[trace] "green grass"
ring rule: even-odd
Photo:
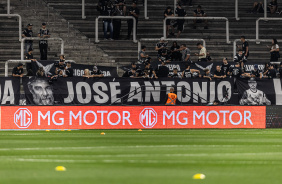
[[[100,130],[73,131],[69,132],[53,131],[48,132],[42,131],[0,131],[0,183],[7,184],[13,183],[30,184],[50,183],[77,184],[150,184],[192,184],[196,183],[219,184],[247,184],[251,183],[260,184],[280,184],[282,180],[282,129],[268,129],[264,130],[144,130],[140,133],[136,130],[105,130],[106,135],[100,135]],[[203,173],[207,176],[205,180],[193,180],[192,176],[197,173]],[[68,170],[64,172],[55,172],[55,167],[60,165],[65,166]]]

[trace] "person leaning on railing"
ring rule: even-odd
[[[15,67],[13,68],[12,72],[12,76],[15,77],[23,77],[24,73],[23,75],[23,65],[24,64],[20,63]]]

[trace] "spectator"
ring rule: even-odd
[[[150,63],[151,62],[146,62],[145,65],[145,67],[143,71],[143,77],[146,78],[151,78],[149,79],[157,78],[156,72],[155,72]]]
[[[178,42],[174,41],[173,44],[170,49],[172,54],[171,56],[171,60],[174,61],[181,61],[182,57],[182,54],[179,52],[181,51],[180,46],[176,43]]]
[[[230,64],[228,62],[227,58],[223,58],[223,63],[221,67],[221,71],[225,74],[223,75],[227,75],[228,72],[230,68]]]
[[[207,78],[211,81],[214,75],[212,74],[208,68],[206,68],[205,70],[204,68],[204,73],[203,78]]]
[[[109,29],[110,32],[110,36],[109,40],[113,40],[113,26],[112,19],[103,19],[104,31],[104,40],[108,40],[108,36],[107,33]],[[108,2],[103,12],[103,16],[113,16],[114,12],[114,8],[111,2],[112,1],[108,1]]]
[[[92,77],[90,72],[89,69],[85,69],[84,72],[83,78],[84,77],[88,78]]]
[[[135,2],[133,2],[131,7],[129,9],[129,16],[133,16],[135,18],[136,22],[136,35],[137,33],[137,28],[139,13],[139,9],[137,7],[137,3]],[[127,39],[130,39],[130,36],[133,29],[133,20],[131,19],[127,21],[128,23],[128,32]]]
[[[207,61],[206,48],[204,47],[203,46],[201,43],[197,43],[197,47],[200,51],[198,55],[198,53],[195,53],[196,56],[198,56],[198,61],[206,62]]]
[[[193,78],[194,77],[193,73],[195,72],[199,74],[199,78],[201,76],[200,73],[200,71],[195,69],[190,69],[190,64],[188,64],[187,63],[186,68],[182,73],[182,78]]]
[[[137,66],[135,62],[132,62],[131,65],[131,67],[135,69],[135,70],[138,75],[139,77],[142,72],[141,68],[138,66]]]
[[[279,47],[277,39],[273,39],[272,42],[272,46],[270,47],[268,46],[266,47],[270,48],[270,52],[271,56],[270,61],[278,61],[278,60],[280,57],[279,51]]]
[[[114,19],[112,20],[113,24],[113,38],[114,40],[118,40],[120,39],[121,23],[121,19]],[[125,15],[126,11],[123,11],[124,7],[126,10],[126,6],[122,6],[116,5],[116,7],[114,9],[113,16],[121,16]]]
[[[162,51],[165,50],[167,50],[167,44],[169,44],[165,41],[164,37],[161,37],[160,42],[156,44],[155,49],[157,52],[158,50],[158,56],[159,58],[162,54]]]
[[[161,62],[167,62],[165,63],[171,62],[171,57],[167,54],[167,50],[163,50],[162,53],[162,55],[157,59]]]
[[[65,60],[64,59],[60,59],[58,63],[55,64],[55,74],[58,75],[59,71],[60,70],[64,70],[66,66],[65,64]],[[59,57],[63,57],[65,56],[61,56]]]
[[[142,45],[144,46],[141,46],[141,51],[139,53],[139,62],[143,64],[145,62],[146,58],[150,57],[148,55],[147,56],[145,52],[146,50],[146,46]]]
[[[184,30],[184,24],[185,20],[183,19],[177,19],[176,22],[177,23],[172,26],[175,27],[177,26],[178,33],[177,34],[177,39]],[[181,4],[182,3],[178,3],[177,6],[176,10],[175,11],[175,16],[180,17],[185,17],[187,14],[185,10],[186,9],[182,9]]]
[[[253,7],[251,11],[251,13],[264,13],[263,3],[261,2],[254,2]]]
[[[240,78],[241,77],[243,73],[241,68],[240,67],[240,63],[238,62],[236,62],[234,67],[230,67],[230,69],[228,73],[228,75],[230,75],[235,78]]]
[[[174,29],[172,25],[171,27],[171,20],[169,19],[167,20],[166,21],[166,36],[170,35],[173,36],[174,36]],[[164,12],[164,18],[169,17],[174,17],[174,14],[170,6],[168,6]],[[171,31],[169,34],[170,29]]]
[[[99,11],[101,16],[102,14],[103,16],[103,12],[105,11],[105,8],[108,2],[108,0],[99,0],[97,7],[97,11]]]
[[[27,54],[26,53],[25,60],[26,60],[36,61],[37,60],[33,58],[33,52],[32,54],[33,50],[32,47],[30,47]],[[26,71],[32,70],[32,64],[30,63],[26,63]]]
[[[258,69],[258,65],[256,63],[254,66],[254,70],[251,71],[250,77],[253,78],[258,78],[259,76],[260,80],[263,76],[262,71]]]
[[[100,77],[104,77],[104,75],[102,71],[98,69],[98,67],[97,66],[93,66],[93,71],[89,73],[91,73],[91,77],[100,78]]]
[[[266,62],[263,70],[263,76],[266,76],[266,74],[268,71],[270,64],[270,62]]]
[[[273,64],[269,65],[269,67],[266,73],[266,77],[265,75],[264,78],[268,78],[273,79],[271,78],[276,78],[276,71],[273,65],[271,65]]]
[[[214,73],[214,77],[213,75],[214,78],[221,79],[226,78],[226,75],[219,65],[216,66],[216,71]]]
[[[234,60],[232,61],[237,62],[239,62],[241,68],[243,69],[243,65],[244,67],[243,63],[245,63],[247,61],[245,55],[243,55],[243,53],[242,49],[239,49],[238,53],[234,56]]]
[[[249,45],[245,38],[245,36],[241,36],[241,38],[242,46],[240,47],[238,45],[236,46],[240,48],[242,49],[243,59],[241,63],[241,68],[243,68],[245,61],[246,63],[249,55]]]
[[[39,77],[45,77],[45,72],[43,68],[44,67],[39,67],[38,71],[36,72],[36,76]]]
[[[73,69],[71,67],[71,62],[70,61],[66,61],[68,62],[64,62],[66,63],[65,74],[67,77],[73,77]]]
[[[166,65],[165,67],[166,63],[167,62],[162,61],[162,62],[161,66],[158,67],[157,78],[161,78],[168,77],[169,71],[169,69]]]
[[[131,68],[131,69],[125,72],[122,77],[128,77],[133,78],[137,77],[136,68]]]
[[[272,14],[275,13],[278,9],[278,5],[277,0],[272,0],[269,4],[267,8],[267,11]]]
[[[23,65],[24,64],[20,63],[15,67],[13,68],[12,72],[12,76],[15,77],[23,77]]]
[[[196,17],[206,17],[206,13],[200,8],[202,8],[199,4],[196,10],[194,10],[193,16]],[[204,22],[205,24],[204,29],[208,29],[208,27],[207,20],[199,19],[195,19],[194,22],[194,29],[196,29],[196,25],[197,23],[201,23]]]
[[[191,52],[189,48],[186,47],[186,44],[182,44],[181,46],[182,56],[182,61],[183,61],[187,62],[192,63],[192,61],[190,59]]]
[[[32,28],[33,25],[32,24],[28,24],[26,29],[23,31],[22,36],[24,38],[29,37],[33,37],[33,33]],[[26,40],[25,43],[25,54],[26,54],[28,53],[30,48],[32,49],[33,47],[33,41],[31,40]]]
[[[38,33],[38,37],[43,38],[43,39],[39,41],[39,46],[40,50],[41,60],[47,60],[48,45],[48,41],[44,38],[50,38],[50,33],[48,29],[46,29],[46,23],[42,23],[42,29],[40,29]]]
[[[168,75],[170,76],[168,77],[173,78],[181,78],[181,76],[178,72],[178,70],[179,69],[175,68],[173,69],[173,73]]]
[[[126,10],[126,4],[125,0],[115,0],[115,5],[117,8],[118,9],[121,11],[123,11],[125,14]]]

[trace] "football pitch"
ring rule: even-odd
[[[281,183],[282,179],[282,129],[248,130],[145,130],[141,131],[133,130],[109,130],[59,131],[0,131],[0,181],[4,184],[20,183],[25,184],[57,183],[68,184],[91,184],[95,183],[104,184],[185,184],[203,183],[212,184],[248,184],[252,183],[261,184],[271,183],[272,184]],[[197,173],[203,173],[207,177],[203,180],[195,180],[191,178]],[[67,171],[55,171],[55,166],[64,166]],[[106,135],[100,135],[103,131]]]

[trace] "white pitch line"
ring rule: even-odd
[[[281,155],[282,157],[282,152],[262,152],[258,153],[252,152],[254,153],[197,153],[189,154],[191,153],[185,154],[134,154],[106,155],[28,155],[22,156],[20,157],[27,158],[66,158],[73,157],[78,158],[76,157],[101,158],[106,158],[110,157],[115,158],[120,158],[137,157],[135,158],[142,157],[140,158],[144,157],[148,158],[149,157],[182,157],[213,157],[232,156],[264,156],[277,155]],[[13,158],[18,157],[20,156],[0,156],[0,159],[9,158]]]
[[[29,162],[49,163],[119,163],[117,164],[124,163],[130,163],[137,164],[135,163],[142,164],[219,164],[223,165],[228,164],[239,164],[258,165],[281,165],[282,163],[282,162],[276,161],[227,161],[223,160],[217,161],[195,161],[189,160],[191,161],[184,160],[178,161],[180,160],[60,160],[54,159],[56,160],[50,159],[27,159],[17,158],[10,161]]]
[[[114,149],[122,148],[120,149],[129,148],[135,148],[133,149],[140,148],[187,148],[196,147],[194,148],[200,147],[209,148],[207,147],[218,148],[216,147],[222,148],[222,147],[226,148],[245,147],[249,147],[253,146],[257,147],[261,145],[137,145],[135,146],[103,146],[85,147],[50,147],[32,148],[0,148],[0,151],[21,151],[40,150],[70,150],[75,149],[73,150],[92,149],[109,149],[116,148]],[[264,145],[262,146],[277,147],[282,147],[282,145]]]

